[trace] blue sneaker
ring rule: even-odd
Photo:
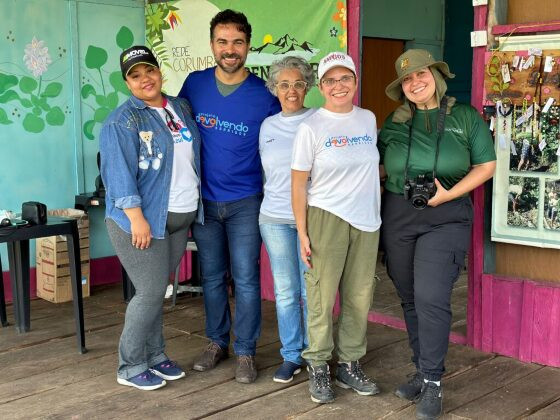
[[[149,369],[141,373],[128,379],[117,377],[117,382],[122,385],[134,387],[139,389],[148,391],[157,389],[162,387],[166,385],[166,381],[159,377],[154,375]]]
[[[301,365],[288,361],[284,361],[280,367],[277,370],[274,375],[273,380],[275,382],[284,383],[288,383],[293,380],[293,376],[301,372]]]
[[[165,380],[176,380],[186,376],[185,372],[174,362],[168,359],[158,364],[151,367],[150,370],[153,374]]]

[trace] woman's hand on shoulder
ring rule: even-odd
[[[436,192],[434,196],[427,202],[428,206],[435,207],[453,199],[452,195],[449,191],[444,188],[437,178],[433,181],[435,181],[436,188]]]

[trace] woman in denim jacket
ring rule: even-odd
[[[200,136],[187,101],[161,94],[162,78],[157,61],[150,50],[143,46],[133,46],[120,55],[121,72],[132,96],[109,116],[102,129],[100,138],[101,172],[107,193],[106,208],[106,224],[112,244],[136,291],[126,310],[125,323],[119,345],[118,383],[144,390],[153,390],[165,385],[167,381],[181,378],[186,375],[164,352],[165,345],[162,330],[162,304],[170,273],[176,268],[186,248],[188,230],[193,221],[202,222],[199,175],[200,171]]]

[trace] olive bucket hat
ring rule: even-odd
[[[445,77],[450,78],[455,78],[454,74],[450,72],[448,65],[442,61],[435,61],[432,55],[428,51],[421,49],[409,49],[397,58],[395,65],[395,69],[398,77],[386,87],[385,92],[388,97],[395,101],[401,101],[403,94],[401,86],[402,80],[408,75],[426,67],[435,68]]]

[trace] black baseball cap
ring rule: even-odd
[[[123,79],[127,80],[126,77],[132,68],[134,66],[138,64],[144,64],[153,66],[159,68],[159,65],[157,60],[150,49],[144,46],[133,46],[123,51],[120,56],[120,65]]]

